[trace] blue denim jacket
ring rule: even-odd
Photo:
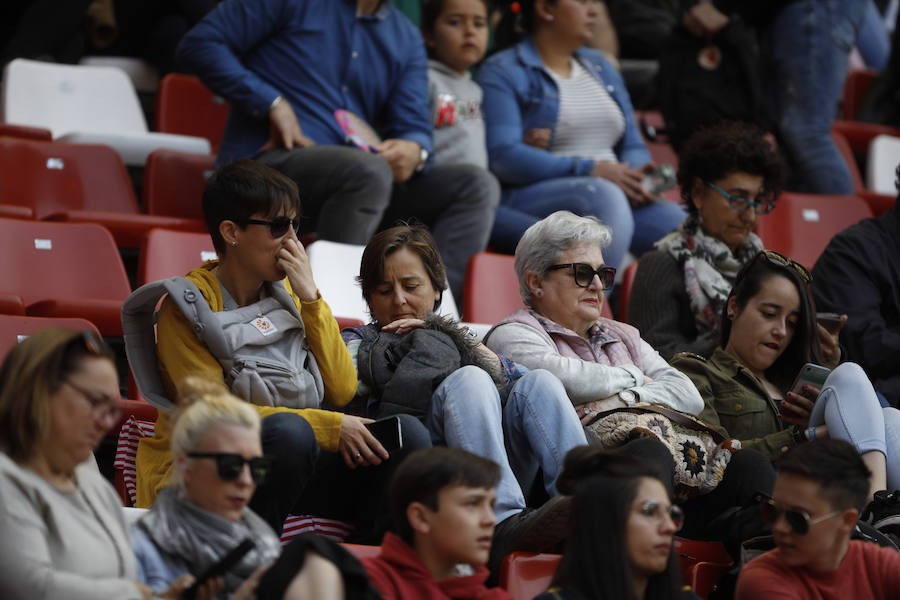
[[[503,184],[515,186],[526,185],[552,178],[590,175],[595,161],[588,158],[559,156],[523,143],[524,132],[536,128],[549,128],[555,133],[560,104],[558,88],[546,71],[531,37],[516,45],[489,57],[478,73],[478,81],[483,89],[483,108],[490,167]],[[625,117],[625,132],[614,148],[620,162],[625,162],[636,168],[650,162],[651,158],[637,127],[630,99],[621,76],[603,57],[599,51],[582,47],[574,56],[586,70],[597,78],[619,105]]]
[[[405,16],[385,1],[373,15],[357,15],[356,0],[231,0],[221,3],[184,36],[176,52],[179,64],[197,74],[209,88],[231,101],[231,108],[218,159],[218,164],[255,155],[269,137],[268,107],[279,94],[291,104],[304,134],[319,144],[343,145],[346,137],[332,115],[335,109],[349,109],[377,128],[382,137],[412,140],[432,152],[432,130],[428,104],[427,59],[421,35]]]

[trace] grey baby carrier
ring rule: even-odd
[[[175,403],[167,394],[158,368],[155,329],[158,302],[166,293],[191,324],[194,333],[221,365],[226,383],[236,396],[257,405],[296,408],[317,408],[324,398],[324,387],[315,358],[308,345],[302,320],[291,295],[280,281],[265,284],[266,297],[250,306],[238,307],[223,287],[224,311],[214,313],[195,284],[183,277],[173,277],[143,285],[126,299],[122,309],[123,330],[128,361],[142,395],[158,409],[170,411]]]

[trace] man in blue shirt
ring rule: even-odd
[[[429,167],[432,139],[427,90],[427,60],[423,42],[417,29],[386,0],[225,0],[183,38],[176,55],[181,64],[196,72],[211,89],[228,99],[232,106],[218,158],[219,164],[250,156],[287,174],[299,184],[304,212],[304,229],[317,231],[318,238],[357,244],[365,244],[381,223],[389,226],[399,219],[417,218],[431,228],[445,264],[452,293],[460,299],[467,260],[486,245],[499,197],[498,185],[485,171],[469,166]],[[377,129],[383,140],[372,154],[350,145],[334,115],[336,109],[350,110]]]

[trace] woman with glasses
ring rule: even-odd
[[[261,415],[263,450],[273,458],[272,477],[254,494],[250,505],[278,534],[289,514],[313,514],[349,520],[356,524],[355,541],[376,544],[387,525],[382,508],[385,484],[402,453],[430,445],[424,428],[412,419],[403,422],[405,447],[395,461],[365,426],[369,420],[322,408],[341,408],[351,400],[356,388],[356,373],[330,309],[317,290],[306,253],[298,239],[300,200],[296,184],[279,172],[251,160],[242,160],[219,169],[208,181],[203,196],[203,215],[219,258],[190,271],[185,278],[197,288],[217,320],[216,332],[197,328],[170,297],[165,300],[159,312],[156,347],[161,378],[170,398],[175,398],[175,385],[187,376],[200,376],[225,385]],[[142,439],[137,452],[137,505],[147,507],[170,478],[173,464],[170,448],[171,415],[161,410],[153,437]],[[204,340],[225,337],[234,353],[220,361]]]
[[[655,470],[643,461],[621,453],[598,450],[594,447],[574,450],[566,457],[565,468],[560,478],[561,490],[574,495],[572,515],[565,549],[549,589],[534,600],[575,600],[585,598],[600,600],[619,600],[623,599],[652,600],[694,598],[693,593],[683,591],[677,558],[673,550],[673,539],[683,523],[684,516],[680,508],[675,505]]]
[[[832,370],[820,390],[806,383],[800,393],[790,391],[793,381],[807,362],[822,365],[825,361],[816,328],[814,303],[809,290],[810,274],[803,266],[774,251],[763,251],[754,256],[738,274],[721,315],[721,342],[708,360],[688,352],[674,357],[671,363],[690,377],[706,402],[701,418],[718,428],[723,435],[740,439],[744,448],[757,449],[773,460],[791,447],[826,436],[847,441],[855,446],[872,473],[870,492],[900,487],[900,411],[894,408],[882,408],[864,371],[854,363],[844,363]]]
[[[327,541],[317,541],[309,553],[304,552],[306,539],[293,541],[283,554],[278,535],[248,506],[254,491],[271,473],[272,459],[263,454],[260,438],[260,417],[251,406],[228,393],[223,386],[195,377],[190,377],[182,382],[177,416],[172,430],[173,483],[159,493],[151,509],[132,526],[132,537],[137,560],[138,577],[159,594],[183,574],[203,574],[235,548],[249,539],[248,549],[223,571],[204,581],[198,581],[197,597],[242,599],[261,598],[344,598],[342,577],[336,565],[316,552],[315,548],[325,549],[326,554],[335,553],[352,566],[346,572],[352,586],[366,588],[366,579],[361,567]]]
[[[679,351],[688,351],[704,356],[711,354],[718,341],[719,317],[737,272],[764,246],[753,230],[758,218],[772,212],[782,177],[781,162],[761,130],[748,123],[724,122],[697,132],[689,139],[680,153],[678,176],[682,196],[689,215],[679,228],[656,243],[657,249],[640,257],[628,305],[628,320],[667,361]]]
[[[0,545],[0,597],[10,600],[29,600],[39,598],[93,599],[97,598],[148,599],[154,594],[150,588],[138,582],[135,560],[117,494],[99,472],[92,454],[108,430],[119,421],[119,385],[111,351],[96,334],[52,328],[33,333],[9,352],[0,369]],[[190,579],[172,580],[160,592],[177,599]]]

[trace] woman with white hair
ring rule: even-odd
[[[224,387],[197,377],[185,379],[181,387],[181,403],[172,433],[173,484],[161,490],[149,512],[142,516],[132,528],[132,538],[137,558],[138,578],[158,593],[185,574],[200,576],[246,539],[252,542],[251,548],[223,574],[199,583],[198,598],[344,598],[344,582],[348,584],[348,597],[361,597],[355,589],[367,590],[366,578],[360,565],[334,544],[322,539],[297,539],[283,551],[278,537],[269,525],[247,506],[256,488],[271,472],[271,459],[263,455],[260,439],[260,416],[251,406],[228,393]],[[305,552],[309,544],[314,552]]]

